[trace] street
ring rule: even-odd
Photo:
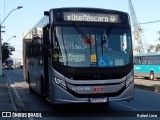
[[[56,120],[67,119],[65,118],[71,119],[75,119],[75,117],[77,117],[76,119],[86,119],[86,120],[90,118],[94,120],[101,119],[105,120],[109,117],[113,117],[117,120],[121,119],[126,120],[130,119],[131,120],[136,118],[138,112],[140,115],[142,110],[143,112],[141,113],[148,111],[147,114],[150,114],[160,116],[160,105],[160,93],[157,93],[140,89],[135,88],[134,94],[134,98],[135,99],[130,102],[121,101],[119,102],[112,102],[108,104],[110,105],[96,105],[92,104],[88,105],[84,104],[76,105],[75,104],[69,105],[55,106],[50,104],[45,100],[41,98],[40,97],[40,96],[34,93],[30,93],[28,88],[28,84],[24,81],[23,76],[23,69],[15,69],[11,70],[3,70],[4,73],[7,79],[6,79],[10,87],[12,95],[14,101],[18,111],[29,112],[29,111],[34,112],[40,112],[45,113],[47,118],[45,119],[49,120],[53,118],[56,118]],[[34,118],[30,117],[29,120],[35,120],[33,119],[39,120],[44,118]],[[153,117],[155,116],[151,116],[152,119],[157,119]],[[150,118],[148,117],[143,119],[145,119],[145,120]]]

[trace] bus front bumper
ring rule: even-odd
[[[54,84],[52,84],[53,86],[51,87],[53,87],[50,93],[50,100],[52,104],[62,104],[79,103],[101,103],[106,102],[106,103],[114,101],[129,101],[133,99],[134,85],[133,81],[120,95],[112,97],[104,96],[106,97],[99,97],[95,98],[95,97],[93,98],[89,97],[85,98],[81,97],[80,98],[75,96],[58,85]]]

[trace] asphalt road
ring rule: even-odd
[[[7,81],[10,85],[11,92],[16,106],[17,106],[18,111],[23,112],[27,111],[28,112],[39,112],[45,115],[47,115],[46,120],[54,120],[52,119],[61,120],[86,120],[90,119],[95,120],[110,120],[111,116],[113,120],[124,120],[147,119],[151,119],[160,120],[160,93],[157,93],[141,89],[137,89],[135,88],[134,94],[134,98],[135,99],[130,102],[126,102],[122,101],[120,102],[112,102],[108,105],[90,105],[82,104],[78,105],[72,104],[74,105],[65,105],[57,107],[50,104],[46,101],[40,98],[40,96],[34,93],[30,93],[28,89],[28,84],[24,81],[23,77],[23,73],[22,69],[16,69],[12,70],[4,70],[4,72],[7,78]],[[41,117],[43,118],[31,118],[33,117],[25,118],[20,118],[23,120],[40,120],[45,118]],[[155,118],[151,115],[159,116],[159,118]],[[141,118],[137,117],[138,115],[142,115]],[[144,116],[147,115],[149,116]]]

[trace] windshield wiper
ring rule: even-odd
[[[78,33],[80,33],[81,34],[83,39],[86,43],[89,44],[90,47],[90,55],[92,55],[92,40],[91,40],[92,38],[91,38],[90,31],[88,35],[86,35],[86,33],[83,32],[83,30],[81,30],[81,28],[76,23],[73,23],[74,27],[76,28],[77,31],[78,31]],[[95,40],[96,55],[97,55],[97,44],[96,44],[96,40]],[[95,63],[96,63],[96,66],[98,66],[97,60],[96,61]],[[96,58],[97,59],[97,57]],[[96,39],[96,38],[95,39]],[[91,61],[92,62],[92,61]]]
[[[89,37],[84,33],[76,23],[73,23],[74,26],[78,32],[79,33],[83,36],[82,37],[85,41],[87,43],[91,45],[91,39],[89,34]]]

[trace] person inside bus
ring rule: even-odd
[[[121,46],[122,44],[120,39],[119,36],[113,35],[115,36],[111,36],[111,34],[108,39],[105,40],[103,46],[103,50],[106,55],[107,53],[111,54],[109,53],[113,54],[112,57],[114,56],[114,58],[119,58],[126,59],[124,58],[125,54],[125,53],[122,49],[123,46]]]
[[[110,46],[110,42],[108,41],[110,41],[107,35],[103,35],[103,39],[102,39],[101,43],[103,46],[104,51],[105,53],[110,52],[112,51],[112,47]]]

